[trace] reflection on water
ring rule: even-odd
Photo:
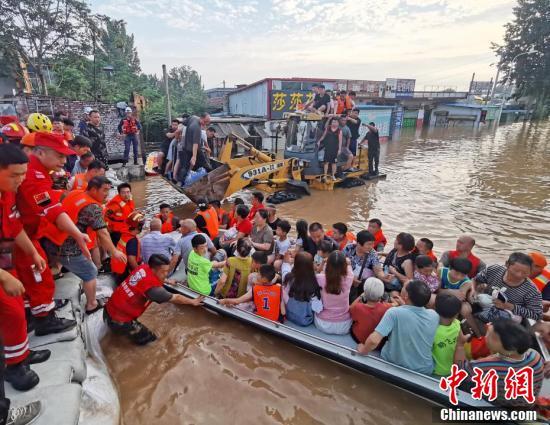
[[[370,377],[343,367],[241,324],[200,309],[152,306],[143,320],[160,334],[159,340],[146,348],[136,348],[123,341],[107,338],[104,348],[120,391],[125,422],[166,424],[185,423],[333,423],[423,423],[431,422],[431,412],[428,403]],[[299,218],[319,221],[327,226],[338,221],[347,222],[354,231],[365,229],[368,218],[377,217],[383,221],[386,234],[391,239],[401,231],[408,231],[417,237],[430,237],[435,243],[436,254],[453,247],[457,234],[468,232],[476,237],[478,254],[488,262],[502,262],[510,251],[536,248],[550,254],[550,174],[547,163],[550,156],[550,122],[528,125],[516,124],[498,129],[496,133],[463,129],[437,129],[431,132],[403,131],[399,138],[382,146],[381,167],[388,175],[387,179],[356,188],[326,192],[314,191],[312,196],[279,206],[279,216],[294,222]],[[134,185],[138,205],[145,206],[149,215],[157,212],[159,202],[182,203],[187,199],[157,177]],[[194,206],[187,204],[175,210],[182,216],[190,215]]]

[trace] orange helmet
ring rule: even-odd
[[[35,145],[35,137],[37,133],[27,133],[21,140],[20,144],[26,146],[30,147],[34,147]]]
[[[142,228],[144,223],[145,218],[143,214],[141,212],[137,211],[133,211],[133,212],[129,214],[128,218],[126,219],[126,223],[128,226],[130,230],[139,229],[141,230],[141,226]]]
[[[20,124],[16,122],[11,123],[7,124],[0,128],[0,133],[6,138],[10,141],[17,141],[23,138],[28,131],[25,127]]]

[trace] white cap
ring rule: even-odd
[[[132,112],[132,109],[130,107],[126,107],[125,110],[125,112]]]
[[[88,106],[84,108],[84,113],[86,114],[90,114],[90,113],[93,109],[90,107]]]

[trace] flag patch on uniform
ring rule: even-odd
[[[47,205],[50,204],[51,200],[50,196],[48,192],[43,192],[33,196],[35,201],[37,205],[42,207]]]

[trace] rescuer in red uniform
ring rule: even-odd
[[[0,145],[0,339],[4,343],[5,361],[7,367],[4,379],[12,384],[14,388],[20,391],[26,391],[37,385],[39,381],[38,375],[28,365],[46,361],[50,356],[50,350],[43,350],[33,351],[29,350],[29,344],[23,299],[24,287],[15,274],[13,262],[13,249],[15,244],[31,257],[34,265],[39,270],[43,270],[46,265],[45,261],[38,253],[26,234],[19,219],[19,214],[15,206],[15,193],[26,175],[28,159],[24,152],[15,145]]]
[[[155,340],[157,336],[137,320],[145,311],[152,302],[161,303],[169,302],[175,304],[183,304],[200,306],[204,297],[190,299],[182,295],[169,293],[163,286],[170,269],[170,261],[166,256],[159,254],[153,254],[149,259],[148,264],[142,265],[135,269],[113,293],[106,305],[104,311],[104,320],[114,333],[126,335],[137,345],[144,345]]]
[[[35,146],[29,158],[29,164],[25,179],[19,188],[16,199],[22,222],[25,230],[41,257],[47,258],[39,242],[44,230],[49,226],[55,226],[61,231],[68,233],[78,244],[87,258],[92,258],[86,245],[90,240],[87,234],[80,232],[63,208],[60,202],[60,192],[52,189],[53,182],[50,173],[62,170],[66,160],[66,156],[74,153],[69,147],[63,136],[51,133],[40,132],[35,135]],[[76,321],[59,318],[54,313],[55,304],[53,300],[55,285],[51,271],[47,265],[42,272],[35,268],[33,258],[16,245],[15,254],[15,264],[18,276],[25,286],[26,294],[35,322],[35,334],[38,336],[65,331],[75,326]]]

